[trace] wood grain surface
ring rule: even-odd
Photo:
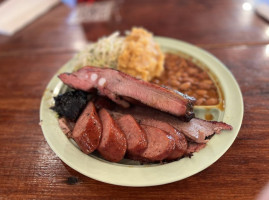
[[[70,9],[61,4],[11,37],[0,36],[0,187],[0,199],[203,199],[240,199],[244,200],[255,199],[257,195],[269,180],[269,30],[269,24],[255,14],[253,10],[247,11],[242,9],[242,5],[245,1],[222,0],[218,1],[209,0],[201,1],[195,0],[165,1],[142,0],[138,1],[123,1],[120,5],[119,11],[122,21],[77,25],[69,25],[67,21],[70,14]],[[219,58],[231,71],[237,80],[243,93],[245,113],[242,126],[237,138],[231,147],[216,163],[199,173],[186,179],[165,185],[152,187],[136,188],[116,186],[97,181],[80,174],[63,163],[50,148],[45,140],[39,125],[39,109],[41,98],[47,84],[57,70],[88,42],[115,31],[129,29],[133,26],[143,26],[158,35],[180,39],[201,46]]]

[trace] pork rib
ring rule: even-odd
[[[64,73],[59,75],[59,78],[67,85],[73,88],[78,89],[85,91],[90,91],[95,88],[99,91],[100,94],[106,96],[115,102],[125,107],[129,107],[129,102],[124,99],[133,99],[139,101],[144,104],[162,111],[167,112],[173,115],[178,116],[184,116],[186,120],[190,120],[194,116],[193,109],[194,98],[188,96],[173,90],[168,89],[157,85],[140,80],[123,73],[116,70],[111,69],[107,68],[89,67],[84,67],[77,72],[71,73]]]

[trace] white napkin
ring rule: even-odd
[[[0,4],[0,34],[11,35],[18,31],[20,29],[24,27],[28,24],[33,21],[40,16],[45,13],[51,8],[56,5],[61,1],[59,0],[7,0]]]

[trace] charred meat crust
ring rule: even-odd
[[[189,101],[187,104],[187,108],[185,116],[182,118],[182,120],[188,122],[193,118],[195,117],[195,113],[193,112],[193,108],[195,101]]]
[[[58,113],[59,117],[64,117],[69,120],[74,122],[75,121],[77,120],[83,110],[86,106],[87,102],[87,93],[79,90],[74,90],[76,91],[69,91],[54,97],[55,104],[51,109]]]

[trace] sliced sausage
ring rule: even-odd
[[[168,157],[174,149],[175,147],[175,140],[167,132],[163,131],[162,130],[155,127],[145,125],[141,125],[141,126],[144,130],[147,136],[148,144],[148,146],[144,152],[137,156],[132,156],[131,158],[135,160],[144,161],[154,162],[155,161],[161,161]]]
[[[78,119],[75,125],[72,136],[80,148],[84,153],[88,154],[94,151],[99,145],[101,137],[102,131],[102,127],[101,122],[95,108],[94,104],[91,102],[89,103],[88,103],[86,107]]]
[[[126,135],[127,143],[127,153],[133,155],[137,155],[144,151],[147,147],[147,141],[146,134],[144,131],[136,121],[131,115],[124,115],[116,121],[121,129],[124,133]]]
[[[185,153],[187,149],[187,141],[184,135],[177,130],[169,124],[168,123],[157,120],[151,119],[144,119],[140,120],[141,125],[142,124],[155,127],[167,132],[175,139],[175,148],[173,152],[165,159],[169,160],[173,160],[182,157]]]
[[[99,111],[99,115],[101,120],[103,130],[100,144],[98,148],[98,150],[102,156],[104,158],[109,161],[116,162],[118,162],[123,159],[124,156],[126,152],[127,146],[126,136],[125,135],[115,122],[110,115],[106,110],[107,109],[102,109]]]

